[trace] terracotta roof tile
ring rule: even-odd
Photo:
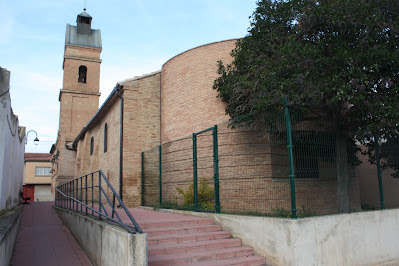
[[[52,158],[52,155],[49,153],[25,153],[24,155],[25,161],[35,161],[50,162]]]

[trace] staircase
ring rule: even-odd
[[[207,265],[265,265],[265,258],[259,256],[255,256],[252,248],[242,246],[241,240],[232,238],[230,233],[222,230],[220,225],[213,224],[213,219],[174,214],[172,219],[170,215],[164,219],[148,220],[139,222],[140,227],[148,236],[148,251],[149,265],[171,265],[184,264]]]

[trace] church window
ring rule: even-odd
[[[108,136],[108,128],[107,123],[105,123],[104,130],[104,153],[107,152],[107,148]]]
[[[90,146],[90,155],[94,154],[93,153],[94,147],[94,139],[95,138],[91,137]]]
[[[82,65],[79,67],[79,71],[78,82],[81,83],[86,83],[87,71],[87,70],[86,66]]]

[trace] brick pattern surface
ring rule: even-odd
[[[164,64],[162,70],[161,89],[161,110],[162,114],[161,121],[161,140],[163,144],[186,136],[192,133],[228,120],[228,118],[225,114],[225,105],[221,100],[217,98],[217,92],[212,89],[214,80],[218,77],[217,70],[217,61],[221,60],[225,63],[230,63],[232,59],[229,54],[235,47],[236,39],[226,41],[208,44],[187,51],[174,57]]]
[[[218,137],[219,149],[220,202],[222,211],[234,213],[268,213],[278,210],[291,210],[291,196],[289,179],[288,156],[286,145],[270,139],[264,132],[247,128],[229,129],[225,123],[220,125]],[[178,187],[185,189],[193,184],[193,159],[192,140],[191,136],[162,145],[162,203],[172,203],[183,204],[183,196],[176,192]],[[336,174],[330,170],[336,167],[332,164],[328,165],[320,161],[320,175],[324,178],[314,179],[295,179],[297,205],[298,211],[322,214],[338,212]],[[150,206],[159,203],[159,154],[154,150],[146,151],[145,177],[146,191],[153,189],[155,193],[145,192],[145,205]],[[213,175],[212,140],[211,133],[206,133],[197,137],[198,163],[198,178],[207,180],[209,185],[213,187],[212,179]],[[354,168],[350,170],[350,202],[352,211],[360,209],[359,181],[355,174]]]
[[[64,62],[63,68],[64,70],[63,89],[67,90],[71,90],[87,92],[99,92],[100,72],[100,57],[101,49],[77,46],[72,46],[68,45],[65,47]],[[79,67],[82,65],[86,66],[87,70],[86,83],[78,83]]]
[[[160,99],[160,73],[139,79],[124,83],[122,95],[124,99],[123,134],[123,201],[128,206],[139,206],[141,203],[141,151],[159,145],[160,141],[159,117]],[[115,190],[119,193],[120,154],[120,106],[121,102],[119,98],[104,116],[100,120],[93,129],[87,131],[84,137],[79,142],[76,156],[75,171],[74,175],[77,177],[101,169],[110,181]],[[104,134],[105,122],[108,126],[108,150],[104,153]],[[90,155],[90,141],[93,136],[94,142],[94,146],[93,155]]]
[[[59,155],[53,163],[52,170],[52,191],[59,185],[69,181],[74,178],[75,152],[67,149],[65,145],[74,141],[74,140],[83,127],[88,123],[91,118],[98,110],[100,93],[99,92],[100,70],[100,59],[101,49],[91,48],[66,44],[65,49],[63,67],[64,72],[63,87],[60,92],[59,100],[60,102],[60,109],[59,128],[54,153]],[[87,67],[86,83],[78,83],[79,66],[83,65]]]

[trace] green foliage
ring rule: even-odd
[[[198,188],[198,203],[199,209],[206,210],[213,210],[214,208],[213,199],[214,201],[214,188],[209,185],[208,184],[206,179],[201,179]],[[176,189],[179,194],[183,196],[183,206],[194,206],[194,185],[190,185],[185,189],[183,189],[179,187],[176,187]]]
[[[349,177],[346,157],[350,160],[344,145],[347,138],[358,144],[366,144],[384,135],[388,135],[399,131],[399,62],[397,55],[399,44],[399,1],[387,0],[259,0],[255,11],[252,16],[251,26],[247,36],[237,42],[236,48],[232,51],[233,61],[229,66],[219,62],[219,77],[214,83],[214,89],[218,91],[218,95],[226,104],[226,112],[230,117],[230,126],[257,125],[271,132],[280,126],[274,117],[283,117],[284,108],[283,99],[288,99],[288,105],[292,113],[301,115],[302,120],[293,121],[293,128],[304,120],[309,121],[323,121],[334,126],[334,131],[337,135],[336,157],[339,212],[349,212]]]
[[[397,110],[399,87],[399,60],[397,60],[397,50],[399,46],[399,1],[385,0],[336,0],[332,1],[296,0],[277,1],[271,0],[259,0],[257,9],[253,14],[248,36],[238,41],[236,49],[231,53],[234,59],[232,65],[225,65],[219,61],[219,77],[214,84],[220,98],[227,103],[226,113],[230,115],[232,127],[250,124],[265,124],[275,115],[283,112],[282,98],[289,99],[290,108],[296,112],[312,113],[321,120],[334,122],[339,129],[343,129],[352,137],[357,137],[361,142],[367,137],[381,131],[386,132],[393,131],[398,128],[399,114]]]

